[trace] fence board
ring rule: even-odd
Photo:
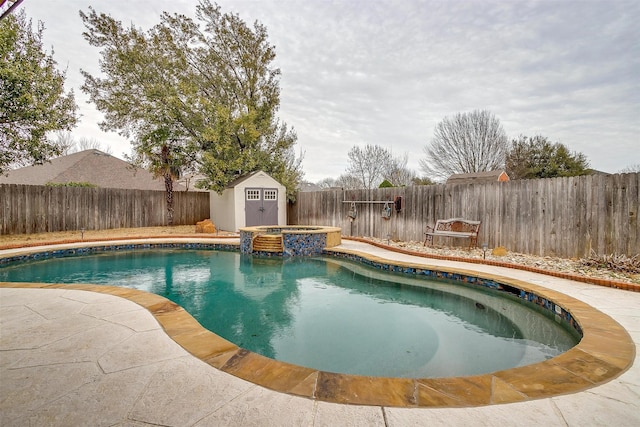
[[[505,246],[508,250],[539,255],[557,255],[567,257],[587,257],[591,249],[600,254],[619,253],[631,256],[640,253],[639,207],[640,199],[640,173],[619,175],[598,175],[578,177],[512,181],[507,183],[440,185],[368,190],[332,190],[299,193],[296,203],[288,207],[290,224],[326,225],[341,227],[344,235],[371,236],[385,239],[390,235],[392,239],[422,241],[425,226],[434,224],[436,220],[458,216],[482,221],[479,244],[486,243],[491,247]],[[347,217],[350,204],[343,201],[378,201],[393,200],[394,196],[403,196],[405,209],[398,213],[394,209],[389,220],[382,219],[382,204],[357,203],[358,217],[351,223]],[[466,242],[455,238],[439,242],[444,244],[463,246]]]
[[[18,234],[86,229],[95,230],[116,228],[158,226],[166,224],[166,200],[164,191],[125,190],[121,189],[36,186],[8,184],[0,184],[0,234]],[[209,192],[175,192],[174,197],[174,225],[189,225],[209,217]]]

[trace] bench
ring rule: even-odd
[[[480,227],[481,221],[473,221],[460,218],[453,218],[449,219],[437,220],[434,227],[427,226],[427,230],[425,233],[425,240],[422,246],[426,246],[428,240],[432,245],[434,236],[465,238],[469,238],[469,249],[473,246],[477,248],[477,240]]]

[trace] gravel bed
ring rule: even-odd
[[[544,270],[576,274],[594,278],[618,280],[627,283],[640,284],[640,275],[609,270],[586,267],[582,265],[579,259],[570,259],[546,256],[544,257],[512,252],[507,251],[505,256],[497,256],[492,254],[492,249],[488,249],[484,255],[486,259],[510,264],[523,265],[539,268]],[[422,242],[410,241],[398,241],[367,237],[363,239],[381,244],[421,253],[464,258],[470,258],[483,259],[483,250],[479,248],[468,249],[464,248],[438,247],[424,247]]]

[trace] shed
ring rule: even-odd
[[[459,184],[482,183],[502,182],[506,182],[510,180],[509,176],[507,174],[504,170],[495,170],[493,171],[489,171],[473,173],[457,174],[453,174],[447,179],[446,184]]]
[[[265,172],[260,170],[242,176],[230,183],[221,195],[212,191],[210,198],[210,206],[211,218],[218,229],[229,231],[237,231],[243,227],[266,225],[282,226],[286,225],[286,187],[281,184]]]

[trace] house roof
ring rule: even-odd
[[[154,178],[150,172],[96,149],[90,149],[53,159],[41,165],[29,166],[10,171],[5,175],[0,175],[0,183],[10,184],[41,185],[52,183],[86,182],[102,188],[115,188],[149,190],[165,190],[163,180]],[[184,186],[174,183],[174,191],[184,190]]]
[[[495,170],[493,171],[489,171],[473,173],[459,174],[452,174],[447,180],[446,184],[457,184],[497,182],[503,173],[508,181],[508,176],[504,170]]]

